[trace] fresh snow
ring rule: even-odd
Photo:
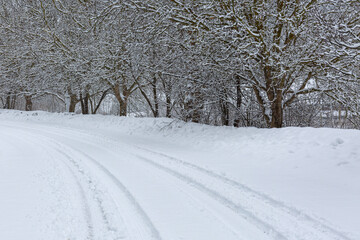
[[[360,240],[360,132],[356,130],[301,128],[270,129],[215,127],[166,119],[138,118],[126,118],[96,115],[88,116],[40,112],[28,112],[0,110],[0,239],[18,240],[60,239],[81,239],[181,240],[230,240],[234,239],[255,240],[277,239],[296,240]]]

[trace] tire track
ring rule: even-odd
[[[89,183],[89,187],[98,203],[104,222],[107,226],[109,231],[114,231],[116,228],[109,225],[109,220],[103,206],[101,204],[104,200],[104,196],[98,196],[96,181],[93,178],[94,174],[90,174],[91,170],[87,170],[88,166],[83,161],[85,156],[86,163],[89,161],[97,167],[97,173],[101,172],[105,176],[113,183],[126,200],[127,204],[131,204],[131,207],[122,207],[122,209],[134,209],[139,218],[131,228],[132,231],[128,232],[131,240],[143,240],[147,239],[158,240],[162,240],[162,239],[158,231],[153,224],[151,220],[132,194],[111,172],[98,162],[87,154],[76,149],[68,145],[66,145],[56,140],[41,133],[42,132],[48,134],[54,135],[54,133],[45,131],[41,129],[26,127],[16,127],[24,130],[21,131],[28,134],[31,133],[31,138],[36,138],[38,142],[43,142],[42,147],[49,149],[49,145],[53,147],[51,149],[56,151],[68,159],[70,164],[74,167],[71,168],[66,162],[62,162],[76,175],[72,169],[73,168],[82,175],[83,179]],[[95,237],[93,232],[95,227],[91,226],[91,233],[88,238],[91,240]],[[116,200],[111,196],[110,197],[116,206],[123,205],[124,201],[119,203],[115,203]],[[120,239],[124,238],[123,236],[119,235],[111,239]],[[10,125],[5,125],[9,127],[14,127]],[[90,216],[91,212],[86,214]],[[67,136],[59,133],[59,135]],[[81,185],[77,178],[77,182]],[[79,154],[84,156],[82,157]]]
[[[66,168],[73,179],[75,183],[79,193],[81,201],[83,205],[83,208],[85,220],[87,227],[87,240],[93,240],[94,238],[94,227],[93,223],[92,214],[90,208],[89,202],[84,189],[79,179],[76,175],[72,168],[64,161],[57,158],[55,156],[49,147],[45,144],[43,144],[43,139],[39,138],[36,135],[31,138],[24,137],[24,135],[20,135],[23,137],[14,136],[21,140],[26,140],[26,141],[31,143],[36,139],[37,143],[41,143],[41,147],[50,155],[52,159],[61,164]]]
[[[159,169],[164,171],[173,176],[183,181],[196,188],[220,203],[221,204],[229,208],[235,212],[240,216],[256,226],[259,229],[270,236],[274,239],[279,240],[289,240],[285,236],[272,227],[269,223],[265,222],[258,218],[252,213],[245,210],[242,206],[235,203],[231,200],[223,196],[217,192],[211,189],[191,178],[178,172],[157,163],[151,160],[138,155],[135,155],[138,159]]]
[[[194,174],[197,178],[202,175],[206,175],[210,179],[216,182],[221,182],[223,186],[217,188],[220,189],[231,189],[247,197],[252,204],[254,199],[255,200],[265,205],[264,207],[272,208],[276,211],[281,211],[283,216],[291,216],[293,223],[294,219],[299,223],[306,224],[302,227],[309,230],[304,234],[309,234],[309,232],[316,230],[314,234],[326,235],[321,239],[329,239],[348,240],[353,240],[341,232],[340,232],[297,210],[289,207],[282,203],[270,198],[264,194],[258,192],[240,183],[193,164],[174,158],[170,156],[137,146],[137,148],[167,159],[173,163],[177,164],[176,170],[172,163],[169,168],[155,160],[151,160],[147,157],[137,155],[140,159],[158,168],[160,168],[179,178],[181,178],[190,183],[194,184],[198,187],[200,186],[208,192],[209,189],[219,195],[225,198],[234,204],[233,209],[236,206],[243,208],[245,207],[238,203],[238,204],[228,198],[224,197],[225,195],[218,192],[212,188],[200,183],[199,180],[189,177],[189,172],[196,172]],[[179,169],[185,169],[187,173],[180,172]],[[304,236],[298,236],[299,240]],[[309,223],[312,227],[307,226]],[[183,167],[179,167],[180,164]],[[256,211],[250,211],[251,213]]]
[[[101,189],[101,186],[99,189],[99,183],[88,174],[74,159],[68,154],[58,149],[54,148],[60,154],[66,157],[68,160],[76,170],[82,177],[88,186],[96,202],[98,208],[101,214],[102,220],[104,224],[105,225],[109,235],[112,236],[112,239],[121,239],[123,238],[122,234],[118,231],[112,220],[110,218],[110,210],[108,210],[104,204],[104,194]]]
[[[151,234],[150,238],[146,238],[146,233],[141,233],[141,235],[135,238],[141,240],[146,239],[161,240],[160,234],[154,225],[149,217],[135,198],[127,188],[107,169],[101,164],[93,158],[87,154],[72,147],[63,144],[52,139],[48,140],[57,146],[57,151],[66,156],[78,170],[80,172],[84,174],[84,167],[80,165],[78,161],[74,160],[70,155],[64,152],[78,153],[84,156],[88,160],[92,162],[99,170],[111,180],[124,195],[129,201],[133,206],[140,217],[142,218],[143,222],[149,230]],[[137,229],[138,230],[143,227],[139,223]],[[139,232],[137,234],[133,234],[133,237],[137,236]],[[91,176],[85,175],[89,178]],[[108,223],[107,219],[104,220]],[[104,219],[106,216],[104,213]],[[109,229],[113,229],[111,226]],[[112,200],[115,201],[115,199]]]

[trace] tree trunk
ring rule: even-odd
[[[71,87],[68,87],[67,89],[70,99],[70,101],[68,111],[71,113],[75,112],[76,106],[76,105],[79,101],[79,98],[78,100],[77,95],[72,92]]]
[[[120,106],[120,116],[127,116],[127,98],[124,98],[124,100],[122,100],[119,102]]]
[[[200,111],[196,106],[192,108],[193,110],[192,118],[192,122],[196,123],[200,123],[201,113],[200,115]]]
[[[230,122],[229,119],[229,110],[228,103],[224,102],[221,103],[222,117],[222,123],[224,126],[228,126]]]
[[[86,92],[84,100],[84,110],[83,114],[88,114],[90,113],[89,108],[89,100],[90,96],[89,92]]]
[[[167,84],[167,83],[164,78],[160,75],[159,75],[163,87],[164,95],[165,93],[166,103],[166,116],[167,118],[171,118],[172,103],[171,102],[171,90],[172,88],[170,84]]]
[[[124,89],[122,95],[120,92],[119,85],[117,84],[111,88],[113,88],[113,90],[114,94],[119,103],[120,109],[120,116],[127,116],[127,107],[128,103],[127,102],[130,95],[130,93]]]
[[[71,94],[70,97],[69,112],[75,112],[76,105],[78,102],[77,96],[75,94]]]
[[[7,95],[5,104],[4,108],[6,109],[10,109],[11,103],[11,96],[9,92],[8,95]]]
[[[278,83],[277,79],[272,77],[272,68],[269,66],[265,66],[264,69],[264,73],[266,84],[267,93],[268,99],[271,103],[271,118],[270,122],[269,127],[274,128],[281,128],[283,124],[283,105],[282,90]]]
[[[154,116],[155,118],[159,117],[159,103],[157,93],[157,81],[156,77],[154,77],[154,81],[152,82],[153,92],[154,108]]]
[[[79,98],[81,106],[82,114],[84,114],[84,110],[85,106],[84,108],[84,103],[82,95],[82,93],[80,93],[79,96]]]
[[[277,91],[277,95],[276,98],[272,104],[271,108],[272,112],[271,123],[271,128],[281,128],[283,124],[283,112],[282,99],[282,95],[281,91]]]
[[[200,107],[194,99],[196,95],[192,95],[189,100],[185,100],[183,108],[185,113],[185,121],[190,121],[195,123],[199,123],[200,121],[201,116],[200,111]]]
[[[166,116],[167,118],[171,118],[171,99],[169,95],[165,93],[166,95]]]
[[[238,78],[236,82],[236,109],[234,123],[234,127],[239,127],[240,125],[240,110],[242,102],[241,84],[240,78]]]
[[[89,94],[87,91],[85,94],[85,97],[82,96],[82,93],[80,93],[80,100],[81,104],[82,114],[87,115],[85,114],[89,114]]]
[[[221,119],[222,125],[228,126],[229,124],[229,108],[227,100],[228,96],[227,95],[226,90],[222,90],[220,95],[219,98],[220,107],[221,113]]]
[[[11,96],[10,107],[10,109],[15,109],[16,103],[16,95],[15,94]]]
[[[30,95],[25,95],[25,111],[32,111],[33,104],[32,101],[32,96]]]
[[[98,110],[99,109],[101,104],[107,95],[109,90],[109,89],[103,92],[99,101],[92,112],[92,114],[96,114]],[[95,99],[94,102],[96,105]]]
[[[202,97],[201,93],[199,89],[196,89],[193,95],[193,99],[191,102],[192,118],[192,122],[196,123],[200,123],[201,119],[202,101]]]

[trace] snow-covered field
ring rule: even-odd
[[[159,239],[166,240],[265,240],[269,239],[294,240],[360,240],[360,130],[350,130],[299,128],[270,129],[215,127],[180,122],[167,119],[125,118],[110,116],[87,116],[38,112],[0,111],[0,240],[38,240],[42,239],[63,240],[97,240],[118,239],[141,240]]]

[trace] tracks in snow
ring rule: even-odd
[[[31,133],[31,138],[42,145],[40,146],[51,155],[51,159],[61,163],[66,167],[76,183],[83,206],[85,220],[87,224],[88,228],[87,240],[101,239],[102,240],[109,239],[113,240],[126,238],[133,240],[161,240],[160,234],[154,226],[150,219],[127,188],[108,170],[98,162],[85,153],[70,146],[38,133]],[[100,215],[102,224],[94,219],[95,215]]]
[[[17,134],[9,136],[11,138],[17,138],[19,142],[26,145],[28,143],[35,146],[36,142],[36,148],[40,149],[45,152],[50,161],[46,161],[41,164],[41,169],[42,173],[36,176],[41,176],[43,181],[49,182],[52,188],[52,195],[57,197],[52,199],[57,209],[59,205],[68,207],[72,204],[68,202],[70,198],[61,196],[53,193],[60,191],[60,192],[64,192],[63,187],[68,185],[64,182],[72,184],[70,185],[75,187],[71,191],[75,190],[76,199],[72,197],[71,202],[75,200],[81,204],[81,216],[76,216],[76,219],[71,218],[75,216],[69,216],[65,219],[70,222],[76,222],[81,225],[75,227],[75,228],[79,227],[85,230],[83,238],[87,240],[94,240],[94,226],[91,208],[89,204],[87,191],[83,183],[79,178],[76,170],[71,167],[67,161],[65,161],[63,157],[59,157],[58,152],[51,147],[43,143],[43,140],[37,136],[24,134]],[[39,228],[54,228],[59,227],[63,228],[63,226],[55,226],[57,225],[51,218],[46,220],[52,223],[45,226],[39,226]],[[58,212],[54,212],[56,220],[60,216],[56,215],[63,210],[57,210]],[[67,181],[61,182],[65,177]],[[51,174],[48,172],[51,168]],[[60,229],[66,234],[64,230]],[[59,201],[61,197],[62,201]],[[70,207],[74,209],[74,206]]]
[[[170,176],[195,189],[201,194],[205,195],[221,204],[243,219],[257,227],[260,231],[264,232],[273,239],[284,240],[352,240],[348,236],[314,218],[269,197],[233,180],[201,167],[168,155],[137,146],[125,146],[125,144],[115,140],[107,139],[107,150],[113,152],[119,152],[119,146],[124,152],[124,148],[129,153],[134,155],[138,161],[165,173]],[[147,239],[145,235],[154,239],[160,239],[160,235],[150,219],[137,201],[126,187],[104,166],[84,152],[63,144],[56,142],[57,148],[60,153],[65,154],[71,152],[67,157],[77,169],[78,171],[82,169],[79,160],[80,158],[82,163],[87,165],[89,161],[98,169],[97,174],[105,175],[122,195],[141,218],[143,226],[147,226],[148,233],[141,234],[137,239]],[[105,139],[97,137],[94,141],[88,141],[88,144],[95,145],[97,141],[101,142]],[[61,135],[64,133],[52,133],[45,131],[49,134],[56,134]],[[77,160],[74,160],[73,156],[77,156]],[[138,229],[142,226],[138,226],[133,229]],[[80,142],[85,139],[79,138]],[[139,152],[135,154],[135,149]],[[113,200],[116,202],[114,195]],[[72,137],[78,137],[74,135]]]
[[[131,222],[136,226],[127,226],[127,230],[133,230],[129,233],[130,235],[130,239],[137,239],[141,240],[146,239],[161,240],[161,236],[146,213],[131,193],[125,186],[121,181],[120,181],[107,169],[92,157],[82,151],[77,150],[64,145],[59,146],[64,149],[60,151],[65,155],[64,151],[70,152],[76,156],[83,155],[79,157],[87,161],[91,161],[102,173],[102,175],[106,176],[116,187],[119,191],[117,195],[122,195],[120,200],[113,195],[111,197],[116,204],[118,209],[123,203],[128,202],[126,207],[121,207],[122,211],[118,211],[120,215],[127,215],[126,221],[132,220],[129,218],[139,217]],[[69,158],[78,169],[82,169],[79,167],[79,160],[75,161],[73,158],[69,157]],[[130,210],[132,212],[125,213]],[[136,214],[132,213],[136,212]],[[126,223],[123,224],[127,225]]]
[[[154,158],[145,157],[137,155],[139,159],[176,177],[184,181],[220,202],[254,224],[260,229],[266,232],[275,239],[284,239],[293,240],[291,239],[328,240],[332,239],[341,240],[352,240],[348,236],[301,212],[282,203],[277,201],[242,184],[213,172],[195,165],[170,156],[141,147],[136,147],[142,150],[153,154]]]

